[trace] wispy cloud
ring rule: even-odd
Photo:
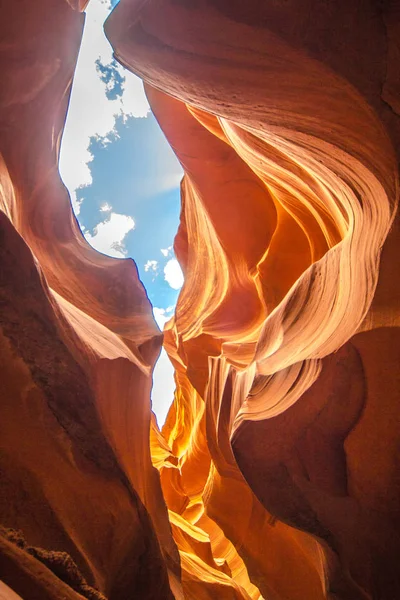
[[[86,239],[93,248],[107,255],[119,258],[125,258],[126,254],[126,250],[124,244],[124,240],[128,232],[135,228],[135,223],[132,217],[112,212],[106,220],[96,225],[92,234],[86,231],[84,235]]]
[[[103,212],[110,212],[112,210],[112,206],[106,202],[100,206],[100,211]]]
[[[158,262],[155,260],[149,260],[145,263],[144,268],[144,269],[146,272],[150,271],[157,272],[158,268]]]
[[[167,257],[172,254],[172,246],[169,246],[168,248],[160,250],[164,257]]]
[[[180,265],[176,259],[170,259],[166,264],[164,268],[164,278],[172,289],[178,290],[183,286],[184,280],[183,274]]]
[[[85,29],[75,74],[70,105],[60,154],[60,171],[63,181],[70,191],[75,214],[79,214],[80,204],[76,197],[76,191],[79,187],[92,184],[92,179],[89,166],[92,156],[89,150],[90,138],[94,136],[104,138],[105,143],[114,137],[116,117],[123,116],[145,117],[148,113],[149,108],[141,80],[126,70],[113,60],[111,47],[104,35],[103,24],[111,9],[110,0],[91,0],[86,10]]]
[[[118,63],[114,59],[109,63],[111,64],[103,65],[99,57],[95,62],[97,71],[106,88],[105,92],[108,99],[113,100],[123,96],[123,87],[126,80],[124,75],[120,71]]]
[[[145,263],[144,268],[145,272],[151,272],[153,276],[152,281],[154,282],[159,273],[159,268],[158,261],[154,260],[149,260]]]

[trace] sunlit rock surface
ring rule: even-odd
[[[84,20],[77,3],[49,0],[9,3],[1,21],[0,57],[2,78],[0,97],[1,162],[0,167],[0,317],[1,393],[0,416],[0,579],[25,600],[72,598],[173,598],[167,575],[179,598],[180,577],[179,556],[172,537],[157,471],[152,466],[149,449],[151,372],[162,342],[133,260],[114,260],[93,250],[84,239],[72,213],[69,196],[60,179],[57,166],[59,147]]]
[[[144,78],[151,107],[184,169],[181,223],[174,246],[186,277],[173,320],[165,327],[165,346],[175,366],[177,391],[163,431],[152,436],[153,461],[159,470],[174,536],[181,554],[183,586],[189,597],[210,598],[225,597],[212,573],[210,560],[197,549],[200,535],[209,540],[213,557],[229,566],[234,597],[380,599],[400,598],[399,555],[399,318],[399,243],[396,213],[398,197],[400,9],[399,2],[245,2],[223,0],[121,2],[105,27],[119,61]],[[249,586],[233,565],[242,560]],[[193,577],[207,582],[209,588],[199,592]]]
[[[229,0],[121,0],[105,26],[117,59],[144,79],[151,107],[184,169],[181,222],[174,248],[186,277],[174,317],[165,327],[164,344],[176,370],[176,396],[161,433],[150,411],[151,373],[162,342],[133,261],[108,258],[89,247],[79,230],[57,168],[59,147],[82,30],[84,2],[59,0],[8,2],[1,25],[0,151],[0,346],[1,350],[0,459],[0,595],[10,600],[55,599],[322,600],[394,600],[400,596],[397,560],[400,551],[399,404],[400,247],[398,216],[400,132],[400,3],[347,2]]]

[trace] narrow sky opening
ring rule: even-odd
[[[155,318],[160,328],[172,316],[183,280],[182,272],[173,252],[173,239],[179,224],[180,199],[179,184],[183,171],[150,110],[141,80],[126,70],[113,59],[112,49],[104,34],[103,23],[117,2],[113,0],[90,0],[86,10],[86,21],[74,79],[66,124],[61,147],[60,166],[61,176],[70,193],[73,207],[83,233],[90,244],[102,253],[119,258],[131,257],[136,261],[140,276],[152,304]],[[152,397],[152,407],[161,428],[173,398],[174,390],[173,367],[163,349],[154,371]]]

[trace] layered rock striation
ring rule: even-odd
[[[118,61],[143,78],[151,107],[184,170],[181,219],[174,249],[186,277],[173,318],[164,328],[164,345],[175,368],[176,393],[164,427],[160,432],[150,410],[151,373],[162,342],[133,261],[108,258],[89,247],[79,230],[57,168],[59,146],[83,24],[83,3],[47,0],[33,4],[26,0],[7,7],[0,48],[3,85],[0,94],[1,355],[0,456],[0,578],[5,598],[66,598],[232,600],[393,600],[400,596],[397,556],[400,551],[399,415],[400,305],[399,263],[400,47],[400,7],[396,0],[323,3],[310,0],[275,2],[208,0],[120,1],[105,25]]]
[[[157,437],[152,441],[168,508],[209,534],[211,542],[219,527],[243,559],[250,578],[264,598],[396,598],[400,591],[395,559],[399,548],[398,424],[399,288],[394,275],[398,267],[399,100],[399,8],[396,3],[317,3],[312,1],[279,3],[206,1],[187,3],[168,1],[137,3],[121,2],[105,26],[118,60],[145,79],[151,107],[183,167],[181,224],[175,242],[175,250],[186,276],[174,317],[165,328],[165,345],[175,367],[177,388],[174,403],[162,432],[170,450],[161,461]]]
[[[151,372],[163,339],[153,320],[151,307],[132,260],[116,260],[96,252],[86,242],[73,215],[69,195],[58,174],[58,153],[84,21],[82,4],[51,0],[33,3],[29,0],[7,5],[1,25],[0,59],[2,78],[0,98],[1,159],[0,172],[0,256],[1,390],[0,419],[0,522],[4,530],[0,538],[0,579],[24,599],[82,598],[83,591],[73,586],[67,572],[72,571],[105,598],[173,598],[169,583],[179,591],[180,571],[178,551],[173,541],[158,475],[151,462],[149,445]],[[15,538],[18,531],[27,547],[40,549],[33,554],[9,541]]]

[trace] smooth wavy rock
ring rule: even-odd
[[[84,239],[71,209],[70,198],[58,174],[58,153],[84,21],[84,3],[47,0],[23,0],[3,7],[1,24],[0,159],[0,346],[1,350],[0,459],[1,482],[0,503],[0,523],[4,528],[20,531],[29,547],[38,548],[34,555],[0,535],[0,579],[25,600],[38,599],[83,598],[173,598],[168,576],[177,598],[181,595],[179,556],[171,532],[157,471],[152,466],[149,447],[151,371],[160,349],[162,338],[153,320],[151,307],[132,260],[114,260],[93,250]],[[71,569],[87,582],[86,592],[71,588]]]
[[[399,416],[400,310],[399,168],[400,146],[400,8],[398,0],[345,2],[230,0],[121,0],[105,25],[117,59],[144,79],[150,104],[185,173],[181,186],[182,212],[174,249],[186,277],[173,318],[165,325],[164,344],[175,369],[176,392],[164,427],[159,431],[150,406],[151,375],[163,341],[133,261],[109,258],[93,250],[83,238],[58,172],[58,153],[83,26],[85,0],[20,0],[3,7],[0,29],[0,330],[0,598],[31,600],[131,600],[394,600],[400,596],[397,560],[400,550]]]
[[[400,596],[396,559],[400,549],[398,454],[399,440],[399,284],[396,274],[399,267],[398,205],[400,140],[399,3],[289,1],[284,3],[230,0],[150,0],[143,2],[121,1],[105,25],[117,59],[146,81],[147,98],[183,168],[181,221],[174,248],[186,277],[173,318],[164,328],[165,346],[176,370],[176,396],[161,433],[153,423],[152,452],[161,480],[182,562],[184,587],[192,598],[226,597],[221,593],[201,596],[193,579],[221,582],[200,540],[210,539],[212,556],[228,565],[235,595],[278,599],[391,599]],[[231,568],[233,557],[244,569],[255,590]]]

